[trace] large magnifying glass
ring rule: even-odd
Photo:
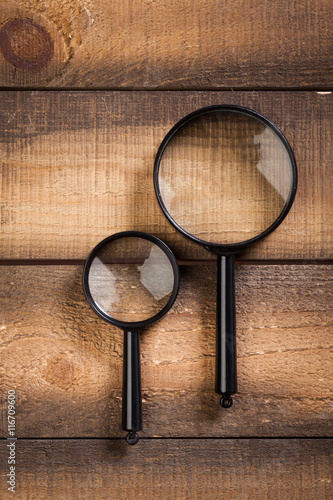
[[[129,444],[136,444],[139,439],[137,432],[142,429],[142,409],[140,363],[139,331],[158,320],[171,308],[177,296],[179,285],[179,270],[175,257],[166,244],[156,237],[146,233],[135,231],[126,231],[110,236],[97,245],[90,254],[85,264],[83,276],[83,286],[86,297],[93,310],[106,321],[124,330],[123,390],[122,409],[122,429],[128,432],[126,439]]]
[[[232,405],[231,395],[237,392],[235,321],[234,255],[246,247],[271,233],[285,218],[293,203],[297,185],[297,167],[291,147],[279,129],[267,119],[254,111],[236,106],[222,105],[199,109],[180,120],[168,133],[161,144],[156,157],[154,169],[154,182],[157,198],[165,215],[174,227],[184,235],[217,255],[217,326],[215,391],[222,396],[221,405],[227,408]]]

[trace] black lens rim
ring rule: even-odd
[[[191,240],[204,246],[208,249],[218,254],[232,254],[237,252],[268,235],[278,227],[288,214],[294,201],[297,189],[298,176],[296,162],[293,152],[289,143],[284,135],[278,127],[268,119],[259,113],[248,108],[235,105],[214,105],[201,108],[185,116],[173,126],[164,138],[158,150],[155,160],[153,177],[156,196],[160,206],[164,214],[168,220],[178,231]],[[181,128],[194,119],[201,115],[219,111],[228,112],[226,111],[239,112],[255,118],[260,121],[274,132],[283,144],[289,157],[292,171],[292,181],[288,199],[276,220],[260,234],[245,241],[229,244],[221,244],[204,241],[189,233],[178,224],[172,217],[165,206],[160,192],[159,183],[159,171],[160,165],[164,152],[172,138],[176,135]]]
[[[180,282],[180,277],[178,264],[174,255],[170,248],[160,239],[148,233],[137,231],[124,231],[122,232],[116,233],[106,238],[96,245],[89,255],[86,261],[83,272],[83,289],[88,302],[92,309],[101,317],[108,322],[126,331],[136,330],[140,330],[157,321],[165,315],[172,306],[178,294]],[[89,283],[89,273],[92,262],[102,248],[111,242],[124,237],[137,237],[148,240],[157,245],[166,255],[171,263],[174,275],[174,286],[170,297],[166,305],[155,315],[150,318],[137,322],[128,322],[117,320],[98,307],[90,292]]]

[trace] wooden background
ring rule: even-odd
[[[14,0],[10,3],[0,0],[0,223],[1,320],[0,324],[1,498],[12,498],[7,491],[7,390],[17,389],[17,478],[15,499],[202,499],[332,499],[332,394],[333,390],[332,235],[332,1],[192,0],[127,0],[123,2],[100,0]],[[215,261],[209,253],[181,237],[165,220],[155,199],[152,181],[153,160],[163,136],[178,119],[201,106],[218,103],[243,105],[260,112],[281,128],[294,150],[299,172],[299,187],[294,206],[282,225],[273,234],[238,257],[236,269],[237,334],[239,392],[230,411],[221,409],[214,391],[215,305]],[[128,447],[120,427],[121,406],[122,332],[96,317],[84,298],[81,281],[84,260],[98,240],[126,228],[151,232],[171,245],[181,265],[181,288],[177,301],[167,316],[142,334],[143,431],[138,446]]]

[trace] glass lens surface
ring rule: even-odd
[[[88,276],[88,284],[91,295],[98,308],[115,320],[131,323],[147,320],[160,312],[169,301],[174,287],[175,277],[171,262],[163,250],[153,242],[140,237],[128,237],[124,236],[108,243],[99,250],[91,264]]]
[[[174,221],[189,234],[207,243],[234,244],[246,241],[259,235],[273,224],[280,214],[288,201],[293,184],[293,170],[289,154],[283,142],[272,128],[255,116],[238,110],[213,110],[197,116],[178,130],[167,145],[160,162],[158,180],[161,197],[166,209]]]

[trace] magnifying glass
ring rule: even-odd
[[[136,444],[139,439],[137,432],[142,429],[142,406],[141,389],[139,331],[163,317],[173,304],[177,296],[179,285],[179,271],[177,262],[173,254],[166,244],[156,237],[146,233],[135,231],[127,231],[112,235],[101,242],[92,250],[85,264],[83,275],[83,286],[86,297],[93,310],[106,321],[124,330],[123,390],[122,407],[122,429],[128,432],[126,439],[129,444]]]
[[[186,116],[171,129],[162,142],[156,157],[154,169],[154,185],[158,201],[165,215],[174,227],[184,235],[217,255],[217,322],[215,391],[222,396],[221,405],[226,408],[232,405],[231,395],[237,392],[236,360],[234,268],[234,255],[271,233],[285,218],[293,203],[297,185],[297,167],[291,147],[280,130],[266,118],[254,111],[239,106],[219,105],[200,109]]]

